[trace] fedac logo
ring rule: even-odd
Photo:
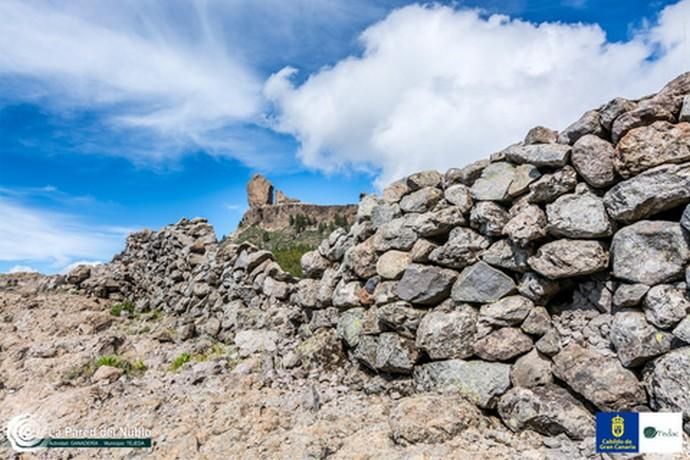
[[[637,413],[627,412],[622,412],[618,413],[596,413],[596,451],[599,453],[624,453],[639,452],[639,421]]]
[[[682,413],[644,413],[621,412],[617,413],[596,413],[596,453],[670,453],[682,451]]]

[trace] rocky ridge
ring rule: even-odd
[[[318,248],[302,257],[303,280],[282,271],[270,253],[248,244],[217,243],[213,230],[204,219],[183,220],[157,232],[146,231],[130,235],[125,251],[105,266],[79,268],[63,279],[44,279],[45,290],[60,285],[101,298],[134,300],[137,311],[159,310],[176,318],[176,337],[183,341],[199,335],[235,345],[242,356],[267,355],[274,383],[284,374],[308,376],[312,370],[358,368],[365,385],[373,391],[412,397],[395,408],[391,422],[434,404],[434,395],[455,395],[469,404],[466,418],[443,421],[443,429],[397,424],[391,435],[397,444],[440,443],[448,438],[448,423],[459,433],[471,421],[473,409],[498,417],[509,430],[591,441],[596,410],[681,411],[690,419],[690,302],[688,295],[690,268],[690,72],[675,79],[654,95],[635,101],[618,98],[586,114],[560,133],[542,127],[532,128],[523,141],[461,169],[419,172],[389,185],[380,196],[363,196],[350,230],[336,229]],[[586,449],[568,454],[569,458],[592,456]]]

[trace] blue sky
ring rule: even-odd
[[[76,261],[107,261],[123,247],[126,233],[146,227],[155,229],[184,217],[207,216],[220,236],[232,232],[246,207],[245,183],[254,172],[263,172],[288,195],[316,203],[354,203],[361,192],[374,192],[390,180],[419,169],[462,166],[520,138],[530,126],[541,123],[559,130],[586,110],[619,95],[634,97],[650,93],[681,72],[690,69],[690,46],[687,41],[690,1],[494,0],[418,4],[398,0],[186,1],[94,1],[6,0],[0,8],[0,120],[0,272],[26,267],[50,273],[63,271]]]

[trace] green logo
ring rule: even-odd
[[[657,433],[657,430],[653,427],[649,426],[651,427],[645,427],[643,431],[643,435],[647,438],[651,438],[649,439],[656,437]]]

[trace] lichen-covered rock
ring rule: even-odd
[[[508,198],[508,192],[515,172],[515,168],[512,164],[505,162],[495,162],[489,164],[483,169],[480,177],[476,179],[471,187],[471,191],[474,199],[482,201],[502,201]]]
[[[551,174],[545,174],[539,179],[531,184],[529,187],[530,192],[527,200],[531,203],[547,203],[552,201],[558,197],[575,189],[577,182],[577,172],[570,166],[566,166],[561,169]]]
[[[636,107],[636,103],[627,99],[621,97],[617,97],[607,103],[600,111],[600,122],[603,128],[609,131],[611,131],[613,123],[619,116],[626,112],[633,111]]]
[[[301,256],[300,263],[304,276],[310,278],[319,278],[322,276],[326,269],[330,267],[331,262],[320,254],[317,250],[313,251],[310,251]]]
[[[437,187],[441,184],[443,177],[440,172],[433,170],[428,170],[415,173],[407,177],[406,181],[408,186],[411,191],[415,191],[427,187]]]
[[[470,213],[470,223],[471,227],[480,233],[487,236],[498,236],[502,234],[503,228],[508,221],[509,217],[507,211],[498,205],[489,201],[477,203]]]
[[[600,271],[607,267],[609,258],[608,251],[604,243],[598,241],[561,239],[542,245],[538,250],[536,254],[528,259],[528,263],[534,271],[550,279],[556,279],[586,275]]]
[[[392,250],[381,255],[376,263],[376,271],[379,276],[386,279],[397,279],[402,276],[403,273],[412,260],[411,254],[409,252],[405,252]]]
[[[621,363],[627,367],[635,367],[643,364],[650,359],[669,351],[671,347],[672,335],[659,330],[647,322],[643,313],[635,311],[623,311],[615,314],[611,326],[610,337]]]
[[[513,386],[529,388],[539,386],[546,385],[553,382],[552,367],[552,363],[549,358],[541,354],[534,348],[528,353],[518,358],[512,368],[511,375],[511,379]]]
[[[657,166],[612,187],[604,196],[604,203],[609,214],[613,219],[627,223],[633,222],[663,211],[682,205],[690,201],[690,163],[676,165],[674,164]]]
[[[375,249],[380,252],[384,252],[392,249],[396,249],[406,251],[410,250],[419,238],[418,234],[409,226],[407,221],[403,218],[396,218],[380,227],[375,233],[372,241]]]
[[[550,385],[543,387],[529,388],[515,387],[502,396],[498,404],[498,411],[501,418],[507,426],[515,431],[526,429],[531,429],[548,436],[554,436],[564,433],[573,439],[582,439],[594,435],[594,419],[590,412],[576,399],[565,390],[555,385]]]
[[[426,312],[412,307],[409,303],[401,301],[380,306],[377,311],[377,317],[379,321],[384,327],[394,330],[402,336],[414,339],[419,325]]]
[[[490,164],[489,160],[484,159],[482,160],[478,160],[461,168],[452,168],[447,171],[444,177],[444,183],[447,187],[451,185],[459,183],[470,187],[481,175],[484,169]]]
[[[450,203],[457,207],[462,213],[466,213],[471,210],[473,203],[472,194],[469,188],[462,184],[454,184],[445,189],[444,194],[444,198]]]
[[[687,315],[673,330],[673,335],[677,338],[686,343],[690,344],[690,315]]]
[[[649,126],[640,127],[630,130],[618,143],[614,160],[617,171],[623,178],[628,178],[656,166],[672,163],[682,163],[690,160],[690,124],[686,123],[673,124],[665,121],[658,121]]]
[[[537,205],[527,205],[521,209],[507,222],[503,228],[503,233],[509,237],[511,241],[519,246],[524,247],[533,241],[538,240],[546,236],[547,222],[547,218],[543,211]]]
[[[474,345],[474,350],[477,356],[487,361],[507,361],[528,351],[533,348],[533,343],[531,339],[518,328],[505,327],[499,329],[480,339]]]
[[[649,286],[638,283],[636,284],[620,284],[615,291],[612,301],[613,305],[620,308],[637,306],[641,303],[642,299],[649,290]]]
[[[641,221],[623,228],[614,235],[611,248],[612,260],[612,270],[615,277],[631,282],[652,285],[681,278],[684,273],[684,267],[690,259],[690,245],[686,236],[678,223],[663,221]]]
[[[458,207],[451,206],[436,211],[420,214],[408,214],[406,217],[407,226],[411,229],[418,235],[422,237],[435,237],[448,234],[452,228],[465,224],[465,218]]]
[[[571,158],[573,165],[576,170],[589,185],[596,188],[602,188],[612,185],[615,181],[615,174],[613,158],[615,151],[614,146],[609,142],[595,135],[585,135],[579,139],[573,146],[571,154]]]
[[[548,232],[555,236],[571,238],[598,238],[611,235],[613,228],[602,200],[592,193],[576,193],[561,196],[552,203],[546,205],[546,214],[548,221]]]
[[[427,353],[431,359],[467,358],[473,354],[473,346],[477,317],[477,310],[469,305],[463,305],[451,311],[432,311],[425,315],[417,328],[416,345]]]
[[[355,348],[359,343],[360,336],[362,335],[363,325],[365,312],[364,308],[354,308],[344,311],[339,318],[337,324],[337,333],[351,348]]]
[[[333,293],[332,301],[334,306],[341,308],[351,308],[360,306],[360,291],[362,290],[362,286],[358,281],[345,282],[344,280],[338,283]]]
[[[432,187],[424,187],[403,197],[400,203],[400,208],[403,212],[412,213],[422,213],[430,210],[443,198],[443,193],[438,188]]]
[[[559,136],[558,142],[564,144],[573,144],[584,135],[600,135],[604,133],[600,121],[600,113],[594,109],[586,112],[575,122],[562,131]]]
[[[526,260],[533,254],[529,249],[520,247],[505,239],[497,241],[482,253],[481,259],[492,266],[520,273],[529,271],[529,266]]]
[[[372,277],[376,274],[377,262],[377,256],[373,247],[372,240],[368,238],[368,240],[353,246],[344,253],[343,264],[350,269],[360,278],[365,279]]]
[[[654,360],[644,373],[644,381],[646,389],[650,396],[650,406],[655,410],[660,411],[683,412],[684,418],[690,418],[690,393],[687,388],[690,381],[690,347],[684,347],[672,351]]]
[[[542,126],[536,126],[528,131],[523,142],[525,145],[538,144],[543,144],[556,143],[558,139],[558,132]]]
[[[522,296],[516,295],[511,295],[491,304],[482,305],[479,311],[480,315],[480,320],[485,323],[494,326],[512,326],[521,323],[535,306],[532,301]]]
[[[567,163],[571,149],[568,145],[554,144],[533,144],[531,145],[514,145],[504,150],[506,159],[512,162],[520,164],[527,163],[539,167],[543,166],[550,167],[562,167]]]
[[[510,386],[510,365],[501,363],[491,363],[477,360],[473,361],[465,361],[457,360],[438,361],[417,366],[414,370],[413,377],[418,390],[423,391],[433,391],[454,390],[481,408],[491,408],[495,407],[497,400]]]
[[[690,303],[684,289],[679,289],[672,285],[658,285],[651,288],[646,295],[643,304],[646,318],[651,323],[660,328],[665,329],[671,328],[684,319],[687,313],[690,313]]]
[[[608,411],[618,411],[633,408],[638,405],[646,404],[646,396],[642,387],[635,374],[624,368],[616,358],[606,356],[571,342],[565,349],[553,357],[554,366],[553,371],[554,375],[601,410]]]
[[[405,271],[401,279],[397,285],[396,292],[399,298],[414,304],[425,305],[434,305],[439,303],[448,297],[453,283],[458,275],[453,271],[436,267],[417,264],[411,264]]]
[[[532,335],[541,336],[548,332],[551,326],[551,318],[545,307],[539,306],[535,306],[530,311],[522,323],[520,328],[526,333]]]
[[[452,299],[458,302],[469,302],[484,303],[496,301],[514,291],[515,287],[514,281],[509,276],[502,272],[493,268],[484,262],[479,262],[471,266],[465,268],[460,274],[452,289]]]
[[[521,278],[517,288],[519,293],[527,297],[538,304],[545,304],[561,290],[561,283],[541,276],[533,272],[529,272],[524,274]]]

